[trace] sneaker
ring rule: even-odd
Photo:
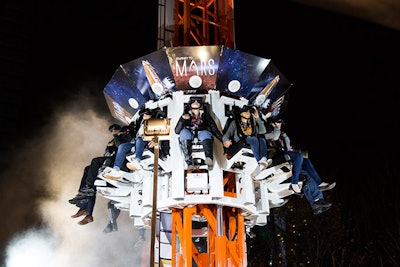
[[[290,184],[289,186],[289,190],[293,191],[295,193],[293,194],[300,195],[302,194],[302,189],[300,185],[301,184]]]
[[[321,183],[318,187],[318,188],[320,191],[324,191],[332,189],[336,186],[336,182],[330,184],[328,183],[322,182],[324,183]]]
[[[330,207],[333,205],[330,202],[326,201],[323,199],[317,199],[319,200],[315,201],[313,206],[318,207]]]
[[[104,174],[104,177],[108,179],[115,180],[120,179],[122,177],[122,173],[121,171],[114,168],[108,173]]]
[[[317,186],[320,187],[325,187],[329,185],[329,183],[323,182]]]
[[[271,166],[273,161],[272,159],[268,159],[267,162],[267,167]]]
[[[266,157],[262,157],[259,161],[258,163],[261,164],[267,164],[267,158]]]
[[[134,160],[131,161],[133,162],[128,162],[126,165],[128,169],[135,171],[137,171],[141,169],[142,169],[142,168],[138,160],[134,159]]]
[[[268,159],[265,157],[264,157],[258,162],[260,170],[262,170],[268,168],[272,163],[272,159]]]
[[[316,215],[320,214],[330,209],[330,207],[314,207],[313,210],[313,214]]]
[[[88,196],[84,195],[79,195],[79,194],[73,198],[68,200],[69,203],[75,205],[81,203],[83,202],[81,201],[85,200],[87,200],[82,203],[89,202],[88,201]]]

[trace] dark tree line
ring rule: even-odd
[[[400,184],[395,168],[387,164],[381,170],[367,174],[364,173],[362,179],[363,183],[338,184],[334,190],[324,192],[325,198],[334,204],[329,211],[314,216],[305,198],[292,195],[289,202],[284,206],[280,208],[271,209],[268,224],[262,227],[258,226],[253,228],[254,238],[247,238],[248,254],[248,267],[269,266],[361,266],[400,266],[400,194],[396,194]]]

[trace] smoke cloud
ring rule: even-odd
[[[76,213],[78,209],[67,201],[76,195],[85,166],[89,164],[92,158],[103,155],[107,142],[112,138],[107,126],[115,122],[111,117],[95,111],[94,105],[96,101],[82,94],[72,101],[56,109],[48,124],[34,137],[21,143],[16,144],[19,151],[12,161],[15,165],[6,170],[2,179],[2,200],[3,210],[10,210],[1,233],[1,240],[10,240],[5,244],[4,257],[6,267],[19,267],[24,266],[41,267],[122,266],[140,266],[142,250],[134,247],[138,232],[126,211],[122,211],[118,219],[119,231],[106,234],[102,232],[108,222],[107,199],[97,195],[95,208],[93,213],[94,222],[82,226],[76,223],[84,217],[72,219],[70,216]],[[146,233],[146,240],[150,234]]]

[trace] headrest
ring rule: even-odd
[[[114,130],[121,130],[121,126],[117,124],[113,124],[109,126],[108,130],[111,132]]]

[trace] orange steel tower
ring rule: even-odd
[[[158,32],[158,48],[167,47],[206,45],[223,45],[231,48],[235,48],[234,24],[234,5],[233,0],[159,0],[158,11],[158,23],[159,27]]]
[[[198,266],[216,266],[220,267],[229,266],[247,266],[246,255],[245,230],[244,218],[239,208],[232,207],[215,204],[205,204],[193,203],[185,207],[172,209],[172,253],[171,266],[184,266],[191,267],[193,263]],[[181,46],[222,45],[235,49],[234,20],[234,7],[233,0],[159,0],[159,11],[158,48],[172,46],[176,47]],[[233,173],[226,172],[224,178],[224,195],[236,198],[235,185],[235,177]],[[193,218],[201,218],[208,226],[195,229],[193,225]],[[202,238],[206,239],[206,251],[200,251],[194,241]]]

